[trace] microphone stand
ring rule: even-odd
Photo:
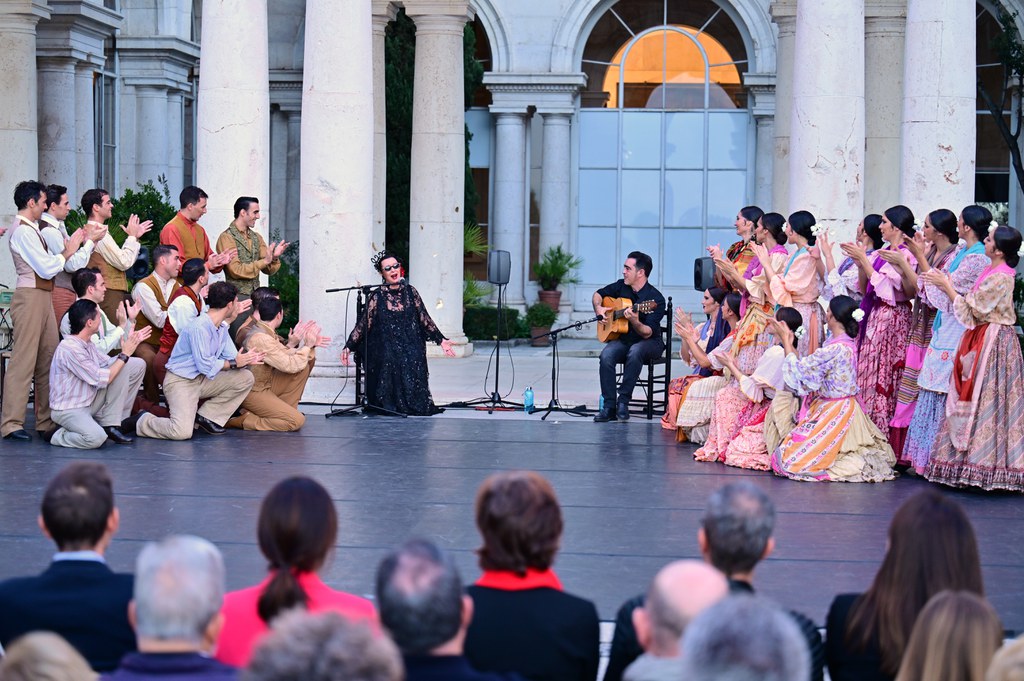
[[[587,320],[577,321],[566,326],[549,331],[530,338],[532,340],[548,336],[550,340],[552,361],[551,376],[551,397],[541,419],[545,421],[552,411],[558,411],[572,414],[578,416],[585,416],[588,412],[585,405],[568,408],[562,406],[559,401],[557,395],[558,359],[557,345],[559,334],[570,329],[582,330],[583,326],[603,319],[602,315],[597,315]]]
[[[325,414],[325,418],[356,415],[357,410],[361,411],[362,415],[366,416],[369,408],[381,413],[404,418],[408,415],[370,404],[365,388],[362,384],[365,380],[365,373],[363,369],[363,358],[367,357],[369,345],[368,341],[370,321],[367,319],[362,338],[362,352],[355,355],[356,376],[355,397],[356,404],[340,409],[335,409]],[[325,289],[326,293],[350,291],[357,290],[357,325],[360,318],[367,313],[368,303],[366,299],[374,289],[378,289],[386,285],[382,283],[375,285],[365,285]]]

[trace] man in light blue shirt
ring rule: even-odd
[[[141,436],[162,439],[181,440],[190,439],[195,428],[200,428],[213,435],[225,432],[224,425],[243,401],[253,384],[253,374],[242,367],[263,363],[263,352],[237,352],[228,332],[229,326],[237,315],[237,289],[224,281],[210,286],[207,298],[209,309],[182,329],[166,366],[168,372],[162,386],[170,414],[170,418],[160,418],[144,412],[124,421],[122,429],[134,430]],[[199,400],[206,400],[200,409]]]

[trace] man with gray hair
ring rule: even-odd
[[[681,641],[682,672],[679,678],[689,681],[809,681],[810,659],[805,639],[793,619],[772,604],[758,597],[741,595],[727,598],[698,615],[687,629]]]
[[[682,678],[679,642],[689,622],[701,612],[727,596],[729,591],[728,583],[723,574],[708,564],[693,560],[684,560],[671,563],[659,571],[652,582],[643,605],[633,610],[633,621],[639,642],[645,652],[626,669],[622,677],[627,681],[677,681]]]
[[[179,535],[146,545],[137,558],[133,601],[129,607],[129,618],[135,628],[139,652],[126,655],[117,669],[100,678],[111,681],[179,680],[184,678],[214,681],[236,681],[238,671],[210,657],[223,624],[223,617],[220,613],[224,592],[225,570],[221,554],[213,544],[199,537]]]
[[[758,563],[772,553],[775,547],[774,537],[775,509],[770,497],[759,487],[747,481],[727,484],[714,492],[708,500],[697,536],[699,547],[704,560],[722,572],[729,579],[729,588],[732,595],[754,593],[753,581],[754,569]],[[632,610],[643,605],[645,598],[641,595],[633,598],[622,605],[617,615],[609,662],[603,681],[621,681],[624,669],[642,653],[632,621]],[[810,655],[809,667],[812,681],[819,681],[823,678],[824,648],[817,625],[801,613],[790,611],[790,615],[806,639]]]
[[[377,602],[382,623],[403,654],[408,681],[517,681],[521,678],[515,674],[482,673],[473,669],[462,654],[467,629],[472,619],[473,601],[464,591],[460,576],[451,559],[432,543],[424,539],[412,539],[384,558],[378,569],[376,586]]]

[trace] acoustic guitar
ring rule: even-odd
[[[597,323],[597,337],[602,342],[610,342],[629,332],[629,321],[624,317],[625,311],[631,309],[638,314],[652,312],[657,306],[657,301],[651,300],[635,303],[627,298],[603,297],[602,306],[610,309],[604,316],[604,320]]]

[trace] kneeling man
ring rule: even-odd
[[[145,437],[174,440],[190,439],[196,426],[213,435],[226,432],[223,426],[239,406],[253,385],[253,373],[239,369],[263,362],[263,353],[257,351],[237,352],[228,334],[228,327],[237,315],[237,288],[225,282],[219,282],[210,286],[207,301],[209,309],[182,329],[166,366],[167,372],[163,387],[170,414],[170,418],[160,418],[144,412],[123,424],[126,430],[133,430]],[[200,400],[205,400],[203,407],[199,407]]]
[[[121,342],[122,352],[114,358],[102,354],[92,340],[101,325],[101,312],[96,302],[84,298],[76,301],[68,310],[70,336],[61,341],[54,354],[50,369],[52,419],[60,426],[44,435],[53,445],[83,449],[98,449],[108,438],[119,444],[130,444],[133,439],[119,430],[120,423],[128,417],[145,372],[144,360],[128,356],[148,335],[147,331],[133,331]]]

